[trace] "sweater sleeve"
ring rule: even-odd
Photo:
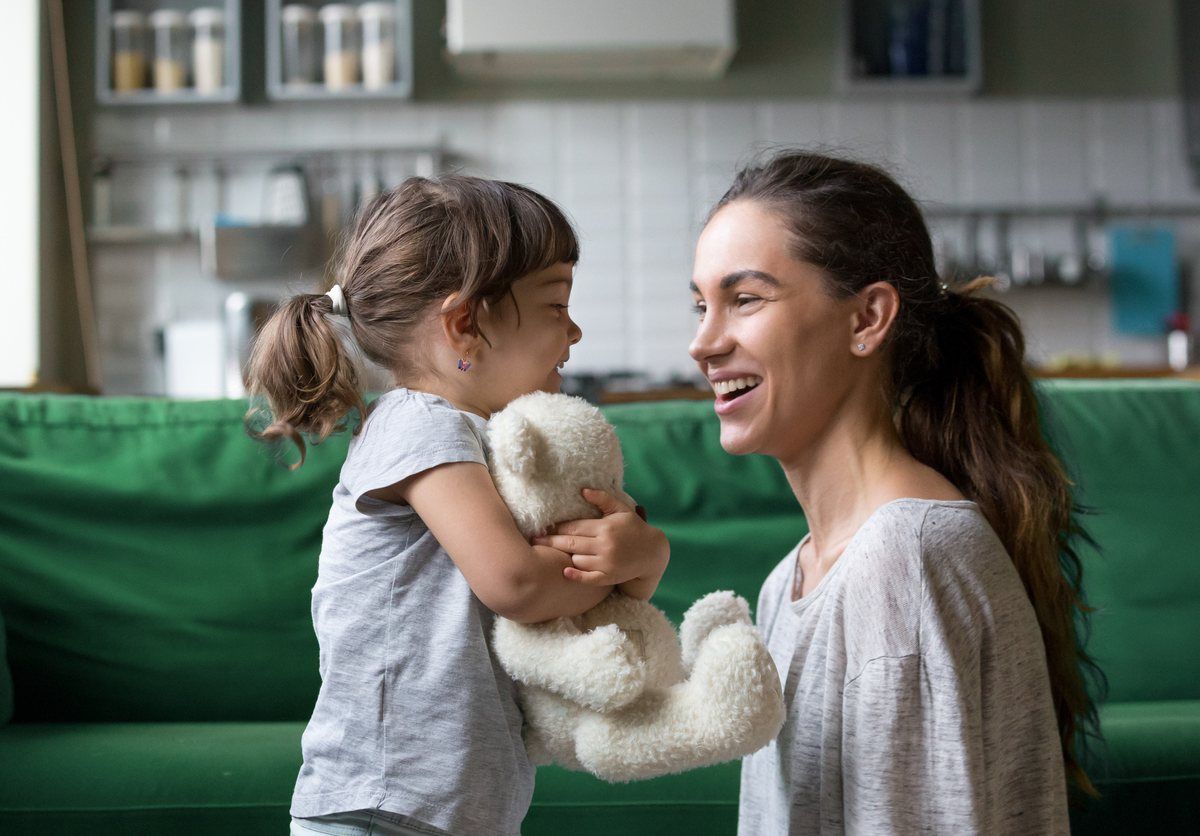
[[[954,670],[927,666],[919,654],[872,659],[846,687],[843,694],[842,764],[844,814],[847,833],[903,834],[916,832],[957,833],[1001,832],[990,827],[978,698]]]

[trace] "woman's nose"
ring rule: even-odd
[[[710,314],[698,322],[696,333],[688,349],[690,355],[698,364],[714,357],[728,353],[731,347],[732,340],[725,330],[718,316]]]
[[[569,344],[573,345],[579,342],[582,337],[582,330],[573,319],[568,316],[570,322],[568,332],[569,340]]]

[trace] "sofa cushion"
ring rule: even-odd
[[[1077,484],[1077,498],[1095,511],[1084,522],[1100,548],[1082,547],[1087,602],[1097,609],[1091,620],[1093,630],[1088,646],[1104,671],[1110,684],[1108,699],[1114,702],[1200,699],[1200,655],[1184,637],[1200,635],[1200,517],[1197,500],[1200,483],[1200,382],[1163,380],[1065,381],[1044,382],[1040,387],[1048,431]]]
[[[1103,740],[1094,744],[1086,759],[1089,773],[1101,793],[1100,799],[1086,801],[1072,811],[1073,831],[1094,834],[1164,833],[1193,832],[1200,817],[1200,700],[1110,703],[1101,708]]]
[[[16,721],[206,721],[306,720],[319,685],[309,607],[323,525],[347,441],[344,435],[311,449],[305,467],[290,473],[242,432],[243,401],[194,402],[0,395],[0,606],[7,620]],[[1107,671],[1113,701],[1200,699],[1200,659],[1178,637],[1200,634],[1200,562],[1195,559],[1200,517],[1193,509],[1200,470],[1193,429],[1200,424],[1200,384],[1177,381],[1056,381],[1039,384],[1048,430],[1063,453],[1082,500],[1098,511],[1088,522],[1100,550],[1083,547],[1088,597],[1097,608],[1090,648]],[[609,407],[627,462],[627,487],[672,539],[672,564],[655,599],[675,620],[703,592],[730,587],[754,601],[762,580],[806,529],[779,465],[760,456],[730,457],[719,446],[719,425],[708,402],[670,402]]]
[[[8,621],[9,661],[15,683],[16,721],[301,720],[309,717],[319,684],[316,646],[309,609],[321,533],[346,442],[339,438],[310,451],[308,464],[294,473],[278,465],[267,450],[242,432],[243,401],[192,402],[64,397],[0,397],[0,604]]]
[[[7,661],[6,642],[6,633],[2,611],[0,612],[0,726],[8,723],[11,718],[13,710],[13,684]]]
[[[256,834],[283,831],[300,757],[302,723],[102,724],[12,724],[0,730],[0,833],[40,832],[100,836],[138,832],[184,834]],[[1200,701],[1106,704],[1101,713],[1107,743],[1093,752],[1088,766],[1104,797],[1071,810],[1074,833],[1186,832],[1200,815]],[[550,836],[569,830],[574,835],[626,833],[634,821],[638,832],[663,836],[732,833],[736,827],[739,766],[736,762],[650,781],[610,786],[583,774],[552,768],[538,769],[533,805],[522,827],[523,836]]]
[[[104,835],[138,833],[205,834],[256,834],[285,831],[291,794],[300,764],[300,738],[304,723],[102,723],[98,724],[14,724],[0,730],[0,832]],[[739,766],[736,762],[680,775],[618,786],[605,784],[589,776],[553,768],[539,769],[533,806],[521,830],[525,836],[560,835],[567,820],[573,835],[625,833],[631,820],[663,834],[726,833],[735,829]]]
[[[299,743],[304,723],[176,723],[14,724],[0,730],[0,833],[114,834],[145,833],[198,834],[257,834],[286,831],[288,805],[301,760]]]

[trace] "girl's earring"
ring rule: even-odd
[[[459,358],[457,365],[458,370],[462,372],[467,372],[471,367],[471,361],[467,358]]]
[[[859,343],[855,346],[859,352],[863,351],[867,348],[866,347],[865,343]]]

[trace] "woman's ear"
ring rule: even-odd
[[[458,293],[453,293],[444,300],[440,310],[440,316],[443,333],[452,349],[462,357],[470,356],[479,341],[478,328],[473,320],[470,302],[462,300]]]
[[[898,292],[893,285],[885,281],[879,281],[867,286],[856,295],[856,304],[854,310],[852,341],[852,353],[857,356],[866,356],[874,352],[885,342],[899,312],[900,301]]]

